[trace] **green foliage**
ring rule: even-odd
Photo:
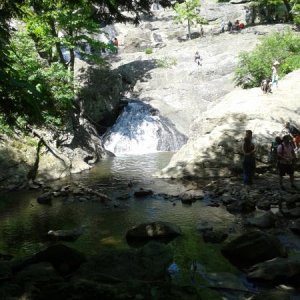
[[[271,77],[271,71],[272,63],[276,60],[280,62],[279,71],[279,77],[280,77],[300,67],[299,52],[300,54],[300,37],[289,31],[282,33],[277,33],[270,35],[262,40],[261,44],[259,45],[250,53],[244,52],[239,55],[239,60],[238,65],[235,71],[235,80],[236,84],[241,86],[244,88],[248,88],[258,86],[263,79]]]
[[[55,120],[54,124],[61,123],[57,119],[58,117],[62,118],[65,112],[71,107],[74,96],[74,88],[70,74],[60,63],[54,63],[50,65],[45,61],[40,58],[37,52],[33,41],[25,31],[21,31],[14,33],[10,47],[10,58],[12,62],[12,67],[18,74],[20,79],[26,83],[28,96],[27,101],[17,101],[17,99],[11,99],[11,107],[14,112],[14,118],[20,126],[27,122],[31,123],[42,122],[51,123]],[[23,121],[20,123],[20,118]]]
[[[171,68],[171,67],[176,65],[177,63],[176,58],[166,57],[162,58],[157,60],[157,66],[160,68]]]
[[[185,21],[189,22],[188,23],[188,30],[189,38],[191,38],[191,36],[190,27],[192,23],[198,24],[202,24],[206,23],[205,19],[204,18],[200,16],[199,11],[200,5],[201,7],[200,0],[185,0],[184,2],[180,3],[176,3],[174,8],[177,14],[175,18],[176,21],[181,23]]]
[[[138,1],[134,3],[130,0],[119,1],[111,0],[80,0],[76,1],[70,0],[18,0],[14,1],[2,0],[0,6],[0,52],[0,115],[3,123],[12,124],[41,123],[61,124],[67,111],[71,109],[76,89],[76,84],[73,77],[75,58],[75,51],[79,51],[82,57],[97,64],[102,63],[100,50],[109,46],[93,38],[96,34],[100,34],[100,25],[110,24],[114,22],[124,22],[131,21],[137,23],[140,19],[140,14],[149,13],[152,1],[148,0]],[[11,37],[10,19],[18,17],[22,22],[22,28],[27,29]],[[81,50],[89,43],[93,51],[92,55]],[[171,5],[170,0],[161,0],[160,4],[165,7]],[[70,60],[66,61],[63,55],[63,51],[69,52]]]
[[[0,115],[0,133],[10,135],[12,132],[12,130],[10,126],[8,125],[3,117],[3,116]]]
[[[153,53],[153,49],[151,48],[146,48],[145,51],[146,54],[152,54]]]
[[[300,5],[299,0],[295,0],[293,1],[292,2],[292,6],[293,4],[292,8],[291,13],[293,16],[293,20],[295,24],[299,26],[300,24]]]

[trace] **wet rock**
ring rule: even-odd
[[[141,248],[140,249],[116,250],[111,249],[103,251],[99,254],[90,258],[86,263],[82,265],[78,271],[77,275],[83,278],[100,282],[114,283],[118,282],[138,279],[143,280],[156,280],[165,278],[167,268],[172,261],[172,257],[173,255],[169,247],[164,244],[151,241]]]
[[[74,241],[78,239],[80,235],[82,235],[84,228],[82,227],[78,228],[77,228],[69,230],[49,230],[47,234],[50,237],[56,240],[63,240],[70,241]]]
[[[284,209],[286,208],[281,209],[282,214],[286,217],[291,218],[299,218],[300,216],[300,207],[295,207],[297,208],[288,209]]]
[[[51,204],[51,202],[53,194],[52,192],[47,192],[41,195],[37,198],[37,202],[40,204]]]
[[[40,292],[39,288],[45,293],[47,289],[47,286],[51,285],[50,289],[53,289],[53,284],[58,284],[63,282],[63,278],[59,275],[50,263],[46,262],[29,265],[19,272],[17,274],[15,279],[16,283],[24,288],[29,293],[31,299],[35,299],[35,296]]]
[[[269,200],[260,200],[262,201],[258,201],[256,206],[257,206],[258,209],[265,210],[270,210],[271,208],[271,204]]]
[[[221,198],[221,200],[224,205],[228,205],[237,201],[237,199],[233,197],[229,194],[224,194]]]
[[[295,203],[300,203],[300,194],[296,194],[292,195],[287,195],[287,197],[285,197],[285,199],[286,203],[293,204],[291,203],[297,204]]]
[[[7,280],[11,278],[13,274],[12,271],[11,264],[9,262],[5,261],[0,261],[0,281],[5,280]]]
[[[171,239],[176,237],[177,236],[182,234],[180,227],[174,224],[166,222],[157,221],[157,222],[148,223],[144,223],[136,226],[129,230],[128,231],[126,235],[126,239],[131,241],[134,240],[160,239]]]
[[[267,233],[263,232],[259,230],[252,230],[254,231],[247,232],[239,236],[225,245],[222,249],[222,254],[230,260],[234,264],[240,267],[249,266],[270,259],[277,257],[286,257],[286,250],[277,238]]]
[[[0,261],[7,261],[12,259],[14,257],[12,255],[8,254],[4,254],[0,253]]]
[[[288,225],[288,228],[292,231],[297,234],[300,234],[300,219],[296,219],[298,220],[291,220]]]
[[[179,194],[179,198],[180,198],[185,201],[186,199],[186,201],[190,200],[190,201],[194,202],[198,200],[202,200],[205,196],[205,194],[203,190],[198,190],[193,189],[185,191],[183,193]]]
[[[251,218],[247,218],[245,224],[255,226],[259,228],[270,228],[274,226],[275,224],[276,217],[275,216],[272,212],[268,212],[259,216]]]
[[[226,206],[227,211],[233,214],[238,213],[249,213],[254,211],[255,209],[255,203],[252,202],[247,200],[241,200],[237,201]]]
[[[223,231],[219,230],[205,230],[203,233],[203,239],[205,242],[214,243],[220,243],[224,241],[228,236],[228,234]]]
[[[50,262],[57,272],[62,275],[66,275],[71,273],[79,268],[81,264],[85,261],[85,256],[81,253],[76,250],[69,247],[61,244],[57,244],[49,247],[43,251],[39,252],[33,256],[30,260],[31,263]]]
[[[145,189],[141,188],[140,190],[134,192],[134,196],[137,197],[142,197],[149,196],[153,194],[153,191],[149,189]]]
[[[213,288],[238,290],[241,291],[248,291],[248,290],[241,282],[241,281],[238,276],[235,275],[231,273],[225,272],[221,272],[219,273],[209,273],[205,274],[204,279],[208,282],[208,286]]]
[[[280,290],[276,289],[277,290],[265,291],[261,292],[253,297],[252,300],[289,300],[291,299],[289,291]]]
[[[280,258],[278,257],[261,263],[259,263],[250,268],[248,272],[248,276],[250,279],[263,280],[271,281],[278,280],[289,279],[294,277],[300,275],[300,257],[284,258]]]

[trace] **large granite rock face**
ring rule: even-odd
[[[189,136],[193,133],[190,128],[194,121],[214,102],[234,89],[233,73],[237,63],[238,54],[242,51],[251,51],[259,42],[260,36],[275,31],[282,31],[291,26],[283,24],[256,26],[247,28],[239,33],[233,34],[227,32],[220,34],[220,25],[222,20],[244,20],[245,4],[217,4],[210,1],[203,1],[200,12],[209,21],[209,25],[203,25],[204,31],[204,37],[195,38],[190,40],[187,39],[187,25],[174,23],[174,11],[170,9],[154,11],[154,18],[144,19],[139,26],[117,24],[114,26],[120,42],[119,60],[111,59],[112,68],[121,74],[123,80],[129,84],[131,92],[126,95],[130,98],[136,98],[149,104],[159,110],[161,114],[169,119],[181,133]],[[193,59],[196,51],[200,53],[202,65],[198,66]],[[192,30],[193,35],[198,36],[200,27],[194,26]],[[152,50],[152,54],[146,54],[147,47]],[[155,38],[159,34],[159,41]]]
[[[120,74],[117,72],[113,72],[106,66],[94,66],[82,60],[76,59],[75,68],[75,75],[81,88],[81,89],[77,98],[78,105],[80,106],[83,116],[93,121],[93,124],[97,124],[99,129],[105,129],[101,126],[111,126],[116,118],[120,101],[120,96],[123,86]]]
[[[280,80],[278,89],[274,89],[273,94],[263,94],[259,88],[255,88],[248,90],[236,89],[214,103],[195,121],[191,127],[190,137],[188,141],[172,158],[170,164],[158,175],[164,177],[171,177],[175,178],[188,177],[202,177],[230,175],[233,170],[241,166],[241,149],[242,141],[246,129],[251,129],[254,135],[254,139],[257,146],[257,150],[256,155],[258,160],[263,163],[267,163],[268,156],[267,156],[271,141],[275,136],[285,134],[283,123],[287,121],[291,121],[297,123],[299,112],[299,107],[298,103],[300,96],[300,89],[295,87],[300,86],[300,69],[289,74],[284,78]]]

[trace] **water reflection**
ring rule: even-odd
[[[214,218],[223,226],[224,217],[219,220],[214,215],[223,215],[223,208],[209,208],[199,201],[195,202],[192,206],[183,206],[179,200],[165,199],[161,196],[152,196],[145,198],[135,198],[133,192],[141,187],[152,189],[155,194],[162,193],[177,195],[187,187],[172,181],[159,180],[150,176],[166,165],[171,157],[172,153],[158,153],[149,155],[118,157],[105,160],[88,172],[73,175],[58,182],[54,182],[52,186],[60,186],[72,183],[96,188],[114,199],[118,199],[118,205],[114,207],[105,207],[102,203],[90,201],[74,201],[74,199],[64,199],[54,198],[51,205],[39,205],[36,200],[39,193],[30,191],[0,195],[1,210],[0,215],[0,253],[7,253],[19,256],[31,254],[43,249],[55,241],[51,241],[46,237],[49,230],[71,229],[85,226],[85,232],[74,242],[65,242],[79,250],[93,255],[106,247],[128,247],[125,238],[127,230],[134,225],[141,223],[160,220],[177,224],[184,230],[192,230],[197,237],[196,223],[203,217]],[[127,184],[132,181],[132,186]]]

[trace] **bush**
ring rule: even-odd
[[[153,53],[153,49],[151,48],[146,48],[145,51],[146,54],[152,54]]]
[[[280,62],[279,71],[279,78],[290,72],[299,68],[300,68],[300,61],[299,57],[300,49],[300,37],[290,31],[282,33],[275,33],[263,39],[260,45],[258,45],[251,53],[243,52],[239,55],[239,60],[238,65],[235,71],[235,75],[234,79],[236,84],[244,88],[249,88],[259,86],[262,80],[266,78],[271,78],[271,72],[272,63],[276,60]]]
[[[172,66],[177,64],[177,62],[175,58],[165,57],[163,58],[158,60],[157,62],[157,66],[161,68],[171,68]]]

